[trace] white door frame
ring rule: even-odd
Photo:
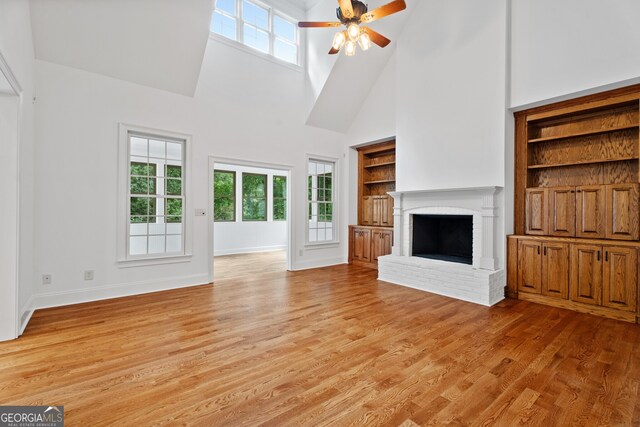
[[[292,189],[292,182],[294,182],[294,167],[290,165],[273,163],[260,162],[251,160],[219,157],[210,155],[209,157],[208,190],[209,195],[208,216],[208,240],[209,278],[209,282],[213,284],[214,278],[214,214],[213,210],[214,200],[214,186],[213,177],[216,163],[276,170],[288,172],[287,187],[287,226],[288,230],[287,243],[287,270],[293,270],[293,263],[294,221],[292,205],[294,207],[294,195]]]
[[[15,227],[15,277],[12,284],[14,296],[13,301],[13,307],[11,307],[11,300],[5,301],[11,313],[10,317],[13,321],[13,324],[5,325],[0,325],[0,341],[15,339],[20,335],[20,315],[21,317],[19,302],[19,283],[20,271],[19,267],[20,259],[20,205],[21,201],[20,196],[20,171],[21,160],[20,156],[21,124],[21,115],[23,99],[23,90],[9,65],[1,51],[0,52],[0,79],[5,80],[9,88],[9,92],[1,92],[5,96],[15,98],[16,112],[16,119],[15,140],[9,143],[16,143],[16,171],[15,182],[16,188],[15,211],[16,218]]]

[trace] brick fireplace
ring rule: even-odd
[[[496,205],[496,197],[499,187],[482,187],[457,189],[399,192],[390,193],[395,202],[394,213],[394,231],[395,239],[392,255],[379,258],[379,279],[389,282],[476,303],[491,306],[504,298],[505,272],[500,268],[496,253],[496,242],[500,237],[495,234],[499,212]]]

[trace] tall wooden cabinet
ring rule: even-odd
[[[515,234],[507,238],[507,296],[633,322],[639,321],[638,271],[640,240],[640,85],[536,108],[516,113],[514,224]]]
[[[371,145],[358,149],[358,225],[350,227],[350,243],[349,262],[373,268],[377,268],[378,257],[390,254],[393,241],[393,227],[394,223],[393,210],[393,198],[387,193],[395,191],[396,156],[395,151],[395,140],[383,143]],[[368,245],[367,257],[362,257],[360,249],[364,245]]]

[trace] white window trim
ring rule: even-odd
[[[340,201],[340,162],[338,158],[310,154],[306,154],[304,180],[305,178],[305,249],[318,249],[338,247],[340,244],[340,226],[339,222],[340,212],[339,199]],[[314,242],[309,242],[309,202],[307,194],[308,190],[309,162],[315,160],[334,163],[333,189],[332,193],[333,203],[333,232],[334,240],[330,241]]]
[[[233,17],[236,21],[236,41],[211,31],[210,32],[210,39],[214,40],[235,48],[244,52],[250,53],[261,58],[295,71],[302,72],[304,68],[302,64],[304,63],[303,48],[304,44],[303,35],[297,25],[298,20],[291,17],[277,10],[272,6],[258,0],[246,0],[260,7],[268,10],[268,24],[269,28],[267,30],[269,38],[269,52],[264,52],[249,46],[244,43],[244,25],[242,5],[243,0],[235,0],[238,15]],[[296,64],[277,58],[274,54],[274,44],[277,37],[273,31],[273,18],[277,16],[295,25],[298,58]],[[221,11],[225,15],[231,17],[228,13]],[[248,22],[247,25],[254,26]],[[214,5],[214,14],[216,9]]]
[[[191,168],[191,135],[127,124],[119,123],[118,152],[118,189],[117,212],[117,249],[116,260],[119,268],[137,267],[190,261],[192,254],[192,232],[193,222],[190,214],[191,210],[190,172]],[[127,231],[129,214],[127,196],[129,192],[129,133],[138,133],[173,139],[184,140],[184,148],[183,187],[184,199],[183,212],[184,252],[179,254],[164,254],[137,256],[129,256],[128,252]]]

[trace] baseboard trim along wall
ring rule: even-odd
[[[341,256],[336,258],[331,258],[322,260],[302,261],[298,261],[294,263],[294,271],[299,271],[332,266],[344,264],[347,264],[347,260]]]
[[[112,285],[65,291],[42,293],[34,295],[32,310],[71,305],[130,296],[203,285],[209,283],[207,274],[170,278],[159,280],[154,280]]]
[[[225,250],[215,251],[214,249],[214,256],[220,256],[241,254],[252,253],[271,252],[282,251],[287,249],[287,245],[280,245],[278,246],[272,246],[256,247],[236,249]]]

